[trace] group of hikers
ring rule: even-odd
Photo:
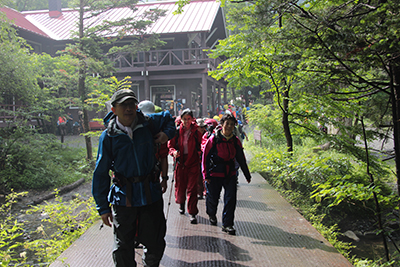
[[[125,89],[115,92],[111,99],[111,112],[103,119],[106,128],[100,136],[96,167],[93,175],[92,190],[97,209],[105,226],[113,225],[114,239],[113,259],[115,266],[136,266],[134,249],[137,243],[141,243],[143,247],[143,266],[159,266],[165,250],[166,220],[163,209],[164,205],[162,195],[167,190],[168,172],[168,155],[172,155],[174,162],[175,202],[179,205],[179,213],[184,215],[187,209],[190,224],[197,224],[198,200],[205,197],[206,211],[211,225],[218,225],[217,208],[222,188],[224,188],[224,204],[222,214],[222,231],[235,236],[234,219],[237,197],[238,170],[239,166],[249,184],[252,179],[248,168],[242,146],[242,139],[247,138],[244,131],[240,132],[237,119],[230,112],[226,112],[219,121],[212,119],[195,118],[191,109],[184,109],[178,118],[173,118],[167,110],[155,114],[155,105],[149,101],[139,102],[132,90]]]
[[[83,113],[84,112],[80,111],[78,112],[79,118],[79,122],[77,121],[74,122],[73,116],[69,113],[64,116],[59,116],[57,120],[57,130],[58,130],[57,134],[62,135],[60,136],[74,135],[82,133],[82,129],[81,125],[83,124]]]

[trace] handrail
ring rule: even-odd
[[[115,62],[115,67],[120,69],[125,68],[140,68],[151,67],[174,66],[196,65],[201,64],[206,64],[209,69],[215,69],[223,61],[220,57],[215,59],[208,57],[209,52],[204,51],[204,48],[187,48],[183,49],[155,50],[146,51],[148,52],[141,51],[134,54],[132,53],[121,53],[111,59]]]
[[[13,113],[15,113],[16,109],[23,106],[24,105],[16,104],[0,104],[0,120],[7,119],[15,119],[16,117],[16,115],[15,114],[11,115],[8,114]]]

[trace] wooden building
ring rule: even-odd
[[[140,52],[135,55],[121,54],[114,58],[117,71],[115,75],[121,79],[130,76],[139,100],[150,100],[165,109],[171,110],[172,115],[178,115],[178,111],[181,106],[192,109],[195,115],[201,117],[207,116],[209,112],[214,113],[220,103],[225,103],[226,99],[221,99],[221,92],[226,97],[226,81],[217,81],[208,75],[208,71],[215,69],[222,60],[209,58],[204,50],[212,48],[222,39],[227,38],[224,13],[219,3],[214,0],[195,0],[186,5],[182,14],[176,15],[172,14],[177,8],[174,2],[160,2],[138,3],[137,9],[134,13],[128,9],[121,8],[113,10],[106,14],[104,18],[134,16],[154,8],[164,9],[167,14],[152,24],[148,30],[148,34],[157,33],[166,44],[161,50],[153,50],[146,52]],[[71,31],[76,29],[77,11],[70,9],[61,9],[60,0],[49,0],[49,10],[30,11],[20,12],[5,7],[0,9],[14,22],[20,36],[27,40],[36,53],[47,53],[54,56],[56,51],[64,49],[68,42],[72,42]]]

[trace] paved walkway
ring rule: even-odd
[[[199,224],[195,225],[190,224],[188,214],[182,215],[178,214],[178,206],[172,198],[167,220],[166,250],[160,266],[167,267],[218,266],[235,267],[302,266],[306,267],[337,266],[353,266],[340,254],[284,199],[256,172],[251,183],[247,184],[243,176],[239,175],[238,199],[235,222],[237,233],[234,237],[221,231],[221,222],[222,200],[218,207],[218,226],[210,225],[205,210],[205,201],[200,199],[198,204],[200,211],[198,218]],[[113,239],[112,229],[108,227],[99,230],[100,221],[98,221],[62,254],[50,267],[66,266],[77,267],[104,267],[113,266],[111,254]],[[136,249],[136,258],[139,266],[143,266],[141,261],[142,249]],[[165,207],[165,213],[167,214],[170,190],[164,195]]]

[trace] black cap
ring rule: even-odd
[[[111,102],[112,106],[115,106],[115,104],[119,104],[129,99],[134,99],[136,103],[138,102],[137,98],[135,94],[132,90],[128,89],[122,89],[120,90],[115,92],[111,98]]]

